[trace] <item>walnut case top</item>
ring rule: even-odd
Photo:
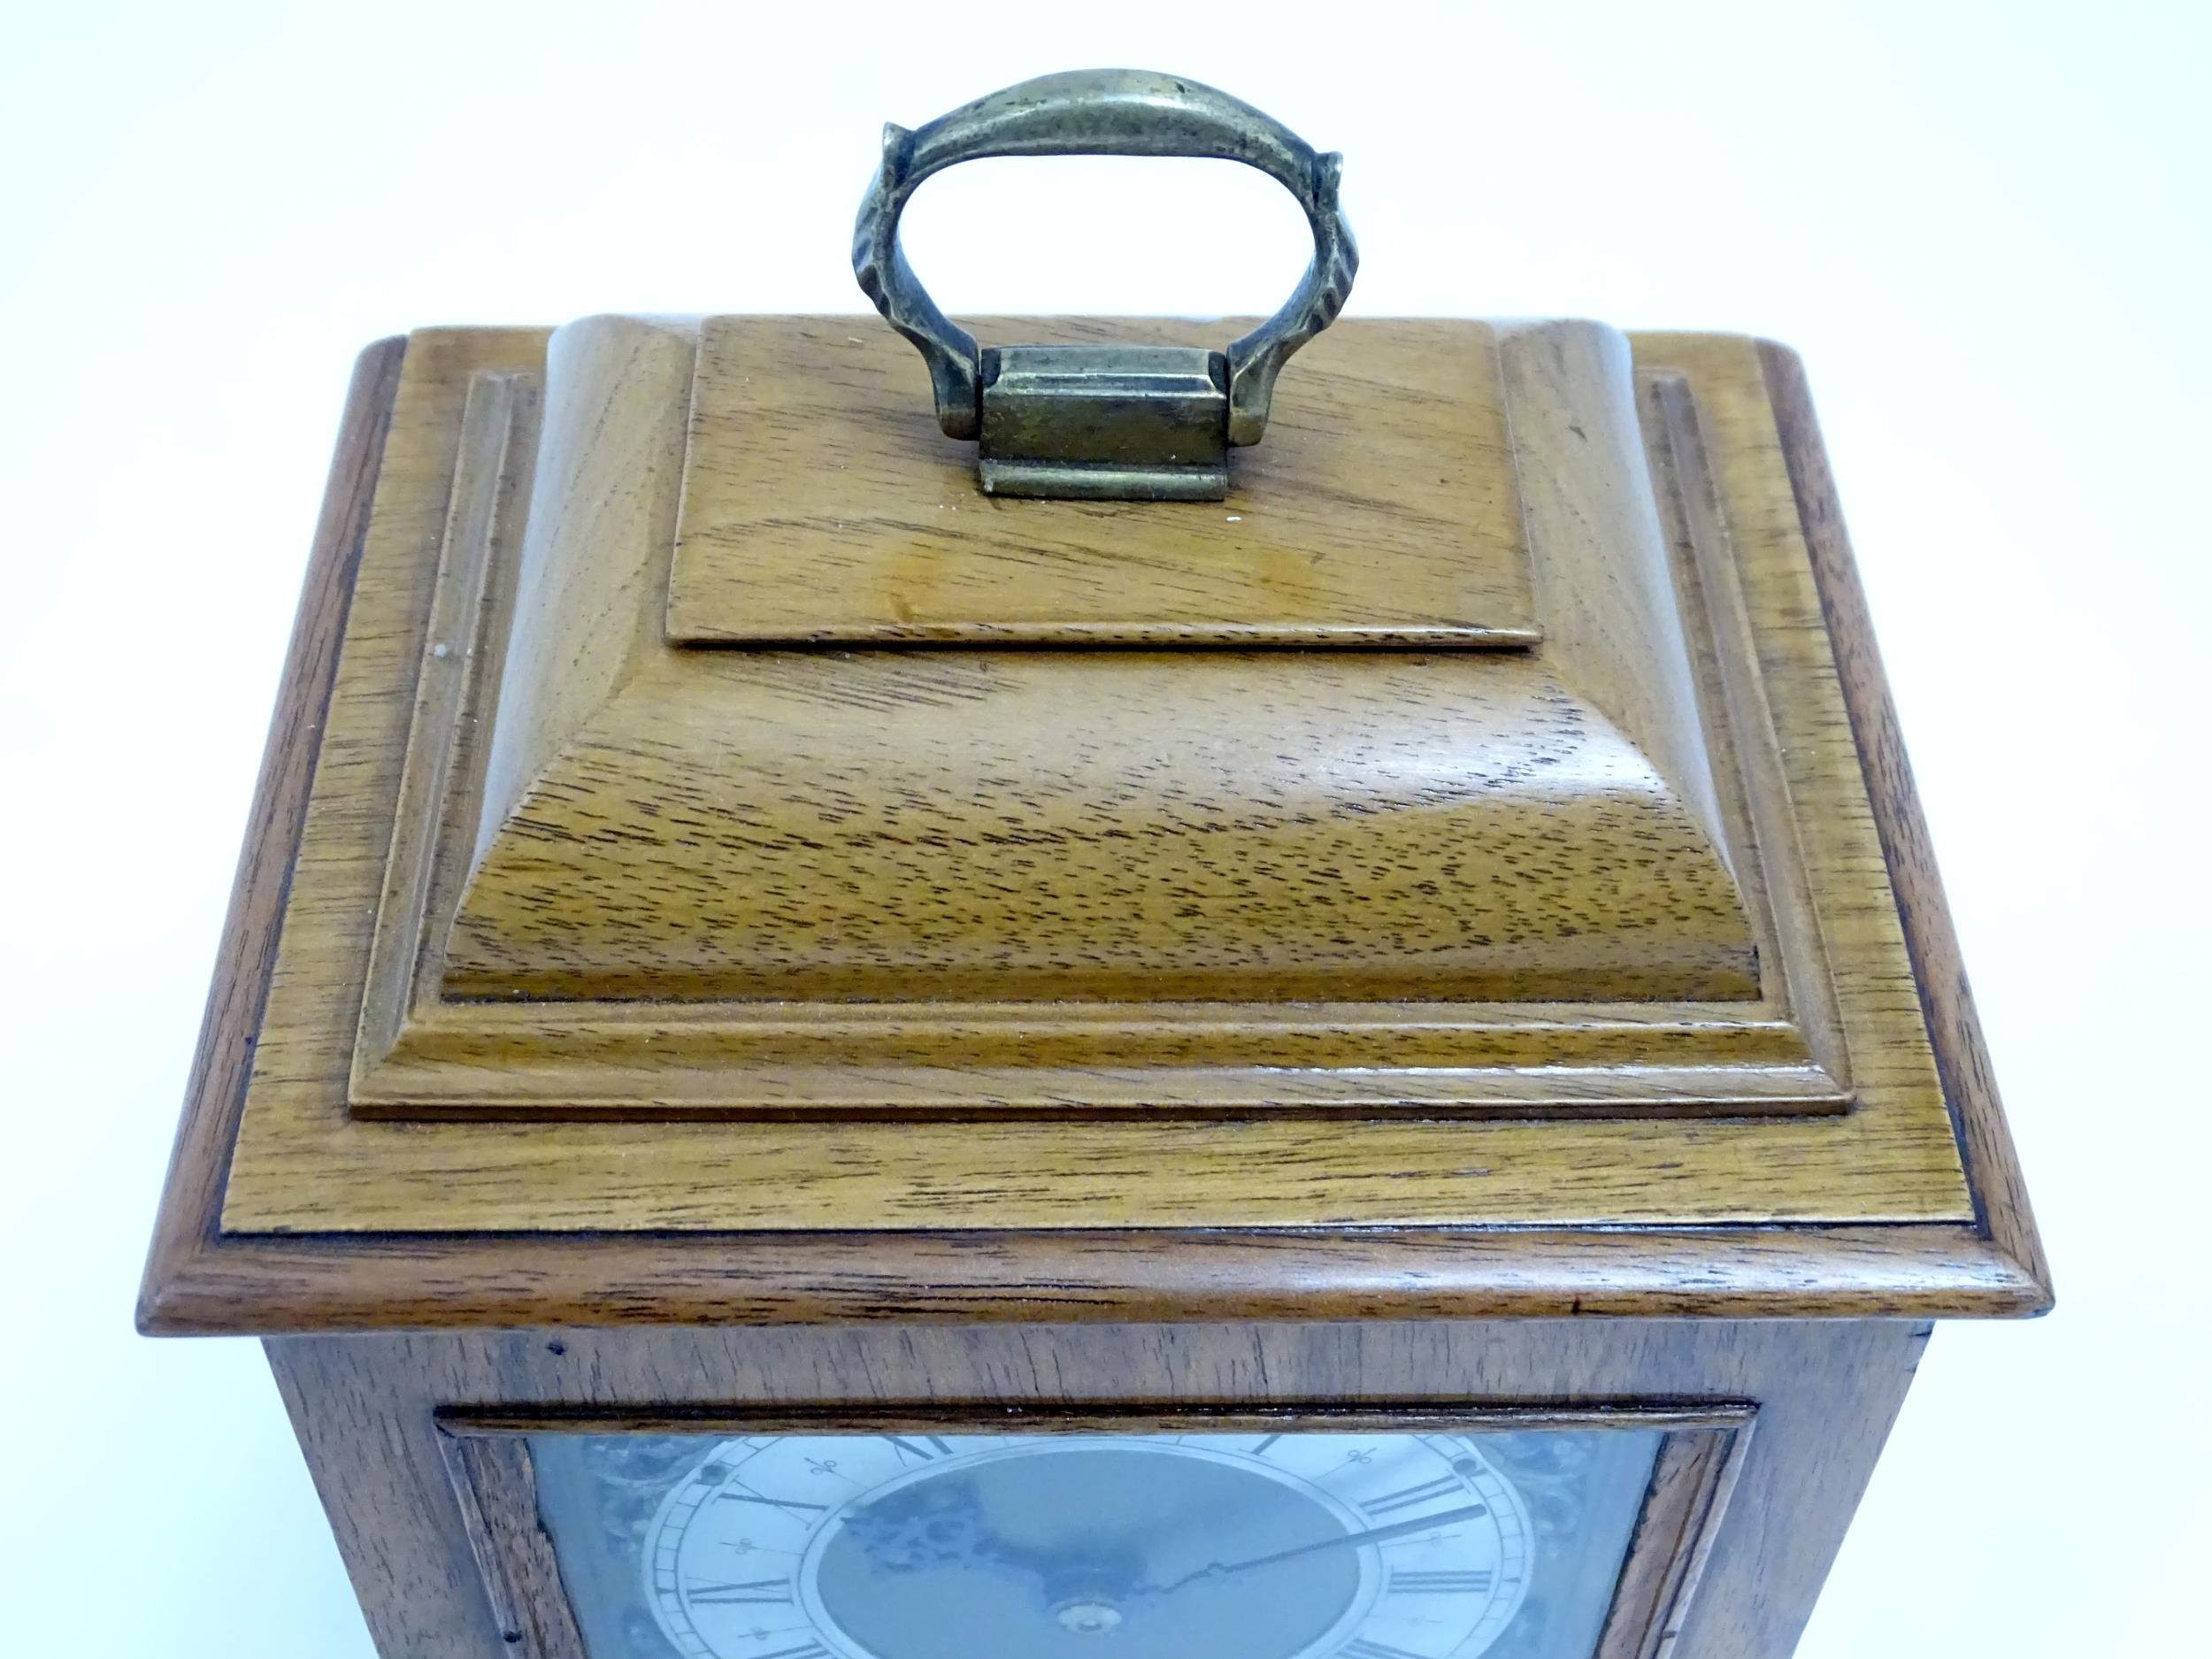
[[[930,418],[926,368],[887,330],[847,318],[595,319],[557,330],[426,330],[394,347],[342,462],[303,631],[148,1287],[157,1329],[701,1317],[1031,1310],[1057,1297],[1080,1314],[1507,1310],[1678,1302],[1683,1311],[2022,1311],[2048,1294],[1950,949],[1867,644],[1842,543],[1808,506],[1809,425],[1789,449],[1770,352],[1734,336],[1625,336],[1591,323],[1343,322],[1282,383],[1267,444],[1236,454],[1225,503],[992,499]],[[1025,339],[1212,338],[1221,326],[1026,319]]]

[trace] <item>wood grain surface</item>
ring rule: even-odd
[[[993,499],[977,492],[974,449],[938,431],[925,365],[888,329],[844,318],[714,317],[702,329],[666,613],[672,639],[697,641],[1518,646],[1536,641],[1521,508],[1493,329],[1480,322],[1350,319],[1310,342],[1279,385],[1264,442],[1233,452],[1226,502],[1148,503]],[[1044,344],[1119,340],[1218,347],[1248,326],[1233,320],[1032,319],[980,320],[979,336]]]
[[[452,1000],[917,1002],[1752,1001],[1759,992],[1750,929],[1726,863],[1675,787],[1541,662],[1340,652],[1282,660],[1248,653],[890,653],[876,656],[667,651],[594,716],[526,793],[476,864],[445,950],[444,990]]]
[[[1866,803],[1755,353],[1746,342],[1678,341],[1671,366],[1692,380],[1771,700],[1774,731],[1850,1063],[1851,1112],[1743,1128],[1662,1123],[1617,1111],[1565,1132],[1509,1108],[1501,1122],[1448,1122],[1429,1112],[1307,1120],[1156,1121],[1166,1068],[1136,1077],[1110,1020],[1083,1028],[1055,1005],[1056,1041],[1094,1044],[1062,1078],[1014,1075],[955,1018],[920,1033],[840,1004],[804,1011],[764,1002],[731,1040],[697,1007],[594,1025],[597,1005],[518,1004],[454,1055],[498,1107],[560,1105],[572,1044],[608,1064],[609,1087],[582,1103],[621,1105],[620,1087],[663,1118],[724,1041],[765,1042],[741,1083],[772,1103],[807,1089],[833,1101],[838,1079],[776,1076],[777,1043],[877,1041],[846,1061],[843,1088],[881,1090],[881,1101],[1128,1105],[1135,1120],[920,1122],[880,1109],[830,1141],[802,1123],[542,1123],[534,1133],[364,1121],[347,1099],[378,846],[399,782],[472,375],[518,368],[520,349],[483,362],[455,335],[410,362],[395,430],[439,464],[389,480],[380,495],[354,602],[358,626],[334,695],[327,747],[365,764],[330,782],[311,806],[225,1207],[232,1231],[809,1229],[1683,1224],[1962,1220],[1971,1214]],[[1629,649],[1637,618],[1665,617],[1675,603],[1661,524],[1647,498],[1589,549],[1643,549],[1608,583],[1571,584],[1542,652],[1651,753],[1675,752],[1668,770],[1694,780],[1703,750],[1662,716],[1690,675],[1686,648]],[[1626,380],[1594,371],[1617,346],[1594,327],[1507,339],[1508,375],[1532,406],[1547,383],[1565,397],[1550,450],[1588,441],[1641,455]],[[1247,1003],[1229,1018],[1170,1029],[1175,1041],[1242,1046],[1281,1096],[1351,1105],[1432,1102],[1455,1079],[1356,1075],[1374,1056],[1351,1052],[1346,1077],[1311,1077],[1299,1037],[1257,1055]],[[613,410],[666,411],[666,399],[631,388],[664,383],[685,359],[674,328],[604,320],[582,330],[582,349],[626,368],[600,379]],[[634,642],[644,666],[616,667],[630,613],[610,599],[599,627],[560,624],[601,656],[563,684],[615,686],[611,705],[697,654]],[[565,425],[549,402],[538,495],[577,493],[600,515],[641,526],[672,510],[651,465],[628,492],[557,484]],[[1659,1048],[1612,1076],[1548,1078],[1555,1102],[1696,1101],[1696,1082],[1665,1078]],[[611,826],[588,805],[551,840],[582,850],[572,918],[588,915],[599,865],[642,831],[634,811]],[[544,568],[582,572],[642,609],[653,587],[634,539],[595,534],[578,545],[625,550],[596,565],[549,543]],[[1707,1111],[1770,1102],[1793,1079],[1749,1095],[1760,1061],[1740,1044],[1708,1088]],[[560,775],[595,754],[589,719],[535,739]],[[1573,517],[1556,472],[1531,472],[1531,526]],[[1709,1005],[1667,1012],[1701,1035],[1764,1010]],[[1257,1093],[1244,1079],[1202,1078],[1193,1101],[1243,1106]],[[1426,1044],[1438,1009],[1404,1003],[1381,1016]],[[1554,1034],[1541,1025],[1489,1039],[1548,1061]],[[605,445],[619,454],[665,455],[678,423],[658,413],[659,437]],[[636,772],[661,735],[606,749],[607,764]],[[510,686],[520,661],[575,657],[520,647],[507,658]],[[995,1033],[1008,1047],[1032,1040],[1018,1016]],[[1468,654],[1471,667],[1508,667],[1516,654]],[[500,856],[488,846],[465,911]],[[1448,1012],[1479,1027],[1489,1009],[1464,1004]],[[1711,786],[1678,786],[1685,810]],[[1345,658],[1387,672],[1392,657]]]
[[[826,655],[670,649],[651,624],[674,526],[693,370],[686,324],[601,317],[555,334],[549,410],[530,527],[449,510],[419,686],[455,684],[442,616],[470,608],[477,565],[519,565],[511,624],[494,607],[471,662],[497,700],[419,696],[389,869],[430,878],[386,886],[350,1098],[374,1115],[972,1114],[1084,1109],[1148,1115],[1413,1107],[1466,1115],[1835,1110],[1848,1100],[1842,1045],[1812,1055],[1793,1009],[1816,1010],[1825,968],[1801,915],[1745,917],[1739,884],[1764,906],[1763,857],[1737,783],[1713,778],[1620,336],[1590,325],[1518,326],[1504,334],[1528,538],[1557,625],[1535,661],[1518,657],[950,652]],[[1669,995],[1736,1000],[1738,1008],[1542,1010],[1530,997]],[[492,477],[514,441],[462,419],[457,478]],[[449,755],[481,793],[419,796],[417,757]],[[1764,721],[1715,737],[1770,757],[1776,739]],[[1705,653],[1751,662],[1741,627]],[[856,1004],[926,1002],[910,1018]],[[396,1005],[394,987],[449,992]]]
[[[903,1224],[926,1227],[887,1253],[872,1235],[718,1232],[732,1171],[761,1180],[761,1164],[720,1157],[726,1126],[663,1130],[658,1152],[693,1162],[690,1198],[646,1212],[702,1230],[629,1240],[519,1233],[455,1237],[481,1213],[496,1225],[506,1194],[526,1228],[572,1207],[578,1168],[587,1174],[580,1220],[639,1190],[632,1167],[654,1147],[600,1127],[447,1134],[447,1126],[353,1123],[342,1110],[297,1118],[304,1156],[289,1216],[267,1233],[225,1233],[218,1220],[388,381],[365,382],[349,419],[141,1313],[150,1329],[289,1329],[553,1319],[595,1321],[1035,1315],[1056,1308],[1064,1317],[1539,1311],[1997,1313],[2047,1306],[2047,1281],[2024,1210],[1988,1176],[2011,1171],[1985,1061],[1945,1055],[1977,1190],[1914,1216],[1898,1196],[1912,1187],[1879,1103],[1895,1080],[1878,1056],[1860,1109],[1835,1125],[1591,1125],[1576,1130],[1572,1156],[1532,1155],[1517,1178],[1518,1125],[1437,1125],[1365,1138],[1379,1195],[1422,1169],[1455,1225],[1348,1233],[1296,1164],[1260,1170],[1263,1189],[1305,1188],[1305,1228],[1244,1235],[1175,1227],[976,1233],[975,1196],[916,1208]],[[363,687],[348,736],[326,747],[322,765],[348,768],[355,805],[336,816],[359,825],[378,768],[394,774],[407,719],[406,700]],[[1838,710],[1775,710],[1786,748],[1832,753],[1852,718],[1888,718],[1878,669],[1844,639]],[[449,490],[434,457],[407,457],[380,511],[434,557]],[[1075,1143],[1055,1165],[1114,1158],[1108,1182],[1156,1185],[1194,1136]],[[409,355],[424,380],[453,387],[485,363],[481,337],[419,336]],[[1939,896],[1924,872],[1912,877],[1904,918],[1923,962],[1955,964]],[[348,662],[417,660],[424,637],[380,597]],[[1849,576],[1831,499],[1808,495],[1806,525],[1825,548],[1801,590],[1816,604]],[[1793,1187],[1832,1217],[1853,1187],[1894,1223],[1880,1225],[1778,1225],[1775,1194]],[[1564,1213],[1642,1215],[1642,1230],[1588,1233],[1542,1223],[1499,1233],[1479,1225],[1487,1215],[1560,1214],[1562,1194],[1581,1201]],[[1872,822],[1897,867],[1901,816],[1910,816],[1909,780],[1886,767],[1873,776]],[[323,861],[316,880],[367,878],[368,902],[353,900],[352,949],[364,947],[381,859],[369,848]],[[1972,1018],[1941,978],[1931,979],[1932,1026],[1940,1043],[1956,1042]],[[350,1208],[366,1192],[399,1195],[381,1225],[408,1211],[434,1221],[434,1235],[377,1233],[380,1217]],[[1844,914],[1847,933],[1899,940],[1899,914],[1881,895]],[[277,1064],[267,1075],[294,1095],[342,1094],[342,1074]],[[1283,1144],[1234,1125],[1248,1185],[1258,1164],[1279,1156]],[[1004,1190],[1041,1194],[1054,1171],[1027,1171]],[[1789,429],[1801,480],[1810,428],[1801,418]],[[1780,443],[1762,396],[1763,446],[1779,466]],[[1768,1224],[1747,1227],[1669,1225],[1684,1215]],[[1747,521],[1740,480],[1729,501],[1740,546]],[[1939,1109],[1940,1145],[1957,1180],[1957,1152]],[[1419,1213],[1400,1195],[1366,1215]],[[1832,611],[1838,629],[1863,626],[1847,606]],[[743,1125],[756,1156],[772,1125]],[[1721,1195],[1720,1210],[1700,1212],[1692,1194]],[[1038,1205],[1031,1213],[1064,1221],[1069,1207]],[[572,1171],[532,1190],[538,1171]],[[853,1141],[841,1134],[837,1156],[849,1159]]]
[[[379,918],[449,914],[467,867],[457,844],[473,832],[459,804],[481,799],[488,756],[487,709],[506,664],[517,573],[510,552],[535,463],[540,380],[531,375],[484,372],[472,377],[463,417],[440,564],[423,648],[412,733],[400,785],[395,832]],[[395,1047],[411,1010],[435,1001],[442,977],[445,933],[398,929],[380,925],[373,942],[364,995],[359,1048],[373,1055]]]

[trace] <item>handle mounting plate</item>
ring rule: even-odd
[[[1227,365],[1224,353],[1196,347],[1102,344],[1020,346],[986,349],[981,355],[980,482],[985,494],[1059,498],[1216,501],[1226,496]]]

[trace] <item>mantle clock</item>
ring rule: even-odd
[[[357,366],[143,1292],[145,1330],[261,1335],[380,1654],[407,1659],[1780,1659],[1794,1644],[1935,1319],[2035,1314],[2050,1296],[1796,358],[1765,342],[1558,321],[1335,320],[1357,265],[1331,156],[1196,82],[1123,72],[1048,77],[887,137],[853,248],[872,318],[599,316],[557,328],[434,328],[370,347]],[[1219,156],[1279,178],[1314,226],[1314,263],[1283,311],[1256,324],[944,317],[897,250],[898,211],[922,179],[968,157],[1080,151]]]

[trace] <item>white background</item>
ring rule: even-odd
[[[1964,947],[2060,1286],[2049,1322],[1941,1330],[1801,1651],[1807,1656],[2200,1653],[2209,1460],[2202,1347],[2205,1131],[2207,615],[2208,7],[2200,4],[1793,5],[970,4],[872,14],[854,6],[43,4],[0,5],[0,742],[3,1009],[0,1649],[12,1654],[365,1659],[367,1640],[258,1352],[248,1342],[150,1343],[131,1333],[131,1304],[350,360],[365,342],[426,323],[554,322],[597,310],[854,311],[849,231],[884,119],[912,123],[1032,73],[1110,62],[1175,70],[1235,91],[1347,158],[1345,199],[1363,252],[1354,313],[1591,314],[1629,326],[1753,330],[1794,343],[1807,358]],[[1274,306],[1305,257],[1290,198],[1254,173],[1202,163],[981,164],[932,183],[910,219],[912,257],[949,310],[1255,311]],[[1066,190],[1008,216],[993,193],[1010,167],[1061,168]]]

